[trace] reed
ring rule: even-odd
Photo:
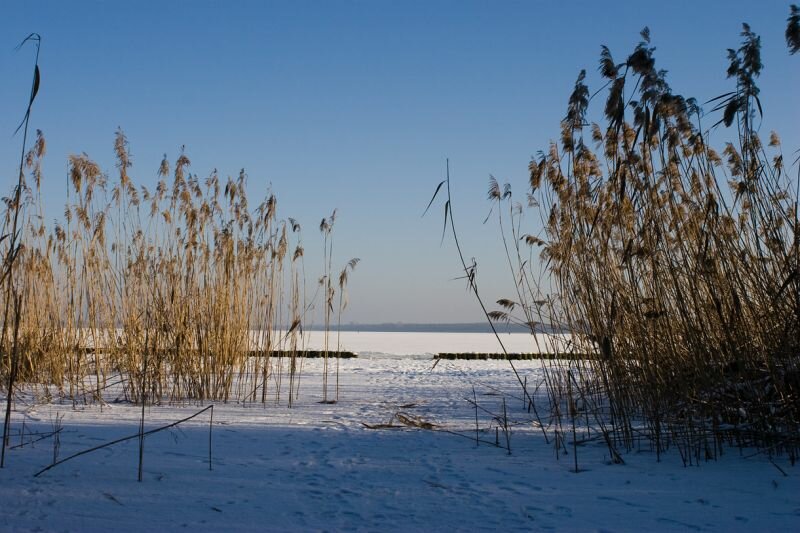
[[[26,150],[32,106],[37,95],[40,83],[40,72],[38,63],[42,37],[35,33],[31,33],[19,44],[17,50],[30,41],[35,47],[34,72],[29,100],[25,114],[15,133],[23,128],[22,145],[17,183],[12,196],[6,199],[6,215],[1,235],[0,242],[7,240],[7,248],[3,251],[2,278],[4,300],[3,311],[2,334],[0,338],[0,353],[6,355],[2,361],[7,376],[6,405],[3,428],[2,443],[0,451],[0,469],[5,466],[5,451],[8,444],[12,399],[18,375],[20,351],[19,327],[23,310],[23,302],[19,287],[14,284],[15,269],[22,246],[20,226],[20,215],[23,210],[22,198],[24,181],[23,171],[26,160]],[[38,142],[33,151],[40,157],[44,152],[44,144]],[[9,345],[7,343],[8,324],[13,322],[13,334]],[[38,180],[40,175],[38,166],[33,176]]]
[[[499,227],[517,294],[497,302],[500,309],[488,313],[493,320],[528,324],[550,324],[571,332],[574,345],[543,365],[557,450],[567,451],[560,422],[566,412],[574,442],[577,419],[594,420],[615,462],[622,462],[621,452],[639,446],[643,437],[659,459],[664,450],[675,446],[686,464],[717,457],[726,445],[755,447],[768,454],[786,453],[793,463],[800,451],[800,225],[798,221],[799,174],[790,173],[792,164],[784,160],[779,137],[773,132],[766,141],[759,135],[762,107],[757,81],[762,69],[759,36],[745,23],[738,50],[729,50],[727,75],[734,83],[731,91],[709,101],[711,119],[695,100],[674,93],[656,62],[648,29],[641,31],[641,41],[622,63],[615,61],[609,49],[603,46],[599,66],[603,87],[591,94],[582,70],[571,95],[558,139],[531,161],[527,207],[541,218],[541,233],[523,234],[524,207],[513,199],[511,189],[490,178],[489,195]],[[785,38],[792,54],[797,51],[798,7],[792,6]],[[590,104],[605,96],[601,116],[593,123]],[[729,138],[718,152],[711,144],[715,134]]]
[[[339,293],[338,294],[337,331],[336,363],[335,396],[335,400],[339,402],[339,390],[340,392],[339,381],[340,359],[342,358],[341,341],[341,320],[342,314],[348,303],[346,289],[350,274],[354,271],[360,260],[359,258],[352,258],[341,271],[338,278]]]
[[[316,296],[306,296],[304,256],[299,223],[292,219],[278,220],[276,197],[270,193],[254,208],[250,207],[246,172],[223,181],[216,171],[203,180],[189,171],[192,162],[182,150],[172,166],[165,156],[159,168],[154,191],[134,183],[128,138],[119,130],[115,136],[116,172],[112,179],[85,154],[70,156],[67,199],[63,219],[50,228],[45,225],[40,190],[45,141],[41,131],[24,158],[20,203],[7,202],[1,233],[10,233],[18,216],[22,246],[16,256],[17,265],[2,281],[3,306],[13,306],[13,289],[19,292],[22,312],[19,329],[18,379],[44,395],[67,397],[74,402],[101,401],[109,383],[122,381],[127,400],[144,403],[202,401],[280,402],[284,376],[288,376],[289,405],[297,398],[306,342],[305,325],[313,321]],[[11,328],[6,328],[0,374],[5,380],[11,373],[9,352]],[[326,232],[326,277],[333,257],[331,231]],[[324,297],[327,310],[338,289],[329,282]],[[0,243],[5,258],[17,244],[7,240]],[[325,325],[331,328],[331,311],[325,311]],[[326,372],[329,348],[324,348]]]

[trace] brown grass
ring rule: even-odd
[[[117,172],[112,180],[85,154],[70,156],[68,194],[63,221],[46,228],[39,191],[45,143],[41,131],[26,158],[22,203],[6,205],[2,230],[7,234],[15,216],[20,216],[22,245],[13,274],[4,279],[3,296],[7,301],[10,285],[22,296],[19,379],[46,395],[61,395],[77,401],[100,400],[108,383],[123,380],[127,397],[133,401],[235,400],[254,402],[280,401],[284,375],[288,375],[289,404],[297,397],[306,337],[305,325],[313,320],[314,298],[306,298],[304,257],[300,226],[295,220],[278,220],[276,196],[269,194],[253,209],[249,204],[246,173],[223,181],[214,171],[205,181],[190,173],[190,159],[182,152],[171,167],[166,158],[161,163],[155,190],[136,186],[131,175],[132,164],[126,137],[120,130],[114,140]],[[326,270],[332,262],[331,231],[326,231]],[[333,283],[327,283],[326,310],[336,291]],[[0,375],[10,371],[9,356],[0,361]],[[325,327],[330,327],[330,312],[326,311]]]
[[[499,300],[500,310],[491,313],[493,319],[552,324],[570,331],[579,344],[591,347],[592,358],[554,360],[545,366],[556,445],[563,441],[562,418],[594,420],[601,428],[613,459],[646,440],[657,454],[675,445],[687,463],[718,456],[726,443],[788,453],[794,461],[800,448],[800,227],[798,223],[798,177],[788,174],[778,136],[773,133],[765,143],[759,135],[761,104],[756,82],[762,68],[759,37],[745,24],[740,49],[730,52],[728,73],[735,89],[710,103],[721,116],[710,121],[695,100],[673,93],[662,72],[656,68],[648,30],[626,60],[617,64],[604,46],[600,63],[606,97],[601,122],[589,123],[590,94],[583,71],[577,79],[561,129],[560,141],[531,161],[529,206],[541,215],[543,231],[537,235],[521,234],[523,208],[492,178],[488,195],[496,210],[517,292],[514,298]],[[719,151],[711,147],[711,133],[722,131],[733,139]]]

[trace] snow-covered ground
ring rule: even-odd
[[[385,357],[405,353],[406,349],[349,345],[365,357],[341,361],[339,404],[320,404],[322,360],[306,360],[298,402],[289,410],[284,392],[277,404],[274,394],[268,405],[215,404],[212,433],[212,470],[208,464],[209,412],[175,428],[149,436],[145,440],[143,482],[137,483],[138,439],[74,458],[34,478],[34,473],[53,462],[53,438],[7,450],[5,470],[0,471],[1,530],[8,531],[314,530],[413,531],[533,530],[596,531],[686,530],[699,531],[793,531],[800,530],[800,470],[779,457],[775,463],[789,475],[785,476],[762,455],[744,459],[733,449],[717,461],[685,469],[677,452],[664,454],[660,463],[647,449],[626,454],[625,465],[609,465],[606,448],[596,439],[578,447],[580,473],[573,473],[573,455],[556,457],[524,407],[517,382],[504,361],[439,361],[422,358],[422,354],[440,351],[484,351],[454,346],[407,350],[415,357]],[[24,420],[26,434],[49,432],[57,416],[63,416],[58,458],[137,432],[141,407],[123,403],[102,405],[40,404],[20,398],[12,416],[12,446],[34,439],[19,435]],[[145,430],[156,428],[200,411],[201,405],[156,406],[146,410]],[[497,424],[489,413],[501,413],[503,398],[513,425],[510,437],[511,454],[494,444]],[[539,363],[521,360],[515,364],[533,389],[540,376]],[[479,407],[480,446],[476,446],[473,386]],[[402,424],[402,420],[431,423],[423,429]],[[396,428],[380,429],[391,422]]]

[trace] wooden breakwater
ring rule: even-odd
[[[584,360],[596,357],[591,354],[561,353],[508,353],[507,355],[502,353],[485,353],[459,352],[457,353],[439,353],[434,356],[434,359],[454,360],[503,360],[507,359],[514,360]]]
[[[286,350],[247,350],[247,356],[257,358],[273,357],[282,358],[298,357],[309,358],[324,358],[326,353],[322,350],[298,350],[294,351]],[[358,358],[357,354],[351,351],[344,351],[328,350],[327,355],[330,359],[338,357],[344,359]],[[93,354],[97,352],[101,354],[107,353],[112,350],[109,348],[96,349],[92,347],[76,347],[74,351],[83,354]],[[148,354],[161,355],[171,353],[172,349],[159,349],[154,352],[149,350]],[[186,353],[200,355],[199,351],[195,349],[187,349],[183,348],[181,352]],[[211,355],[206,352],[205,356]]]
[[[325,352],[321,350],[299,350],[295,351],[273,350],[268,352],[263,350],[252,350],[247,353],[251,357],[265,357],[268,355],[271,357],[287,357],[322,358],[325,356]],[[356,353],[349,351],[342,351],[328,350],[327,355],[330,358],[334,358],[338,357],[344,359],[358,358]]]

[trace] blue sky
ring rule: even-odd
[[[52,220],[63,211],[68,154],[86,152],[113,174],[113,132],[121,126],[130,139],[136,183],[152,186],[162,154],[174,160],[183,144],[192,162],[191,171],[204,178],[216,167],[224,177],[248,170],[251,202],[271,189],[277,194],[280,216],[296,218],[303,224],[311,271],[322,244],[316,228],[320,219],[338,207],[335,251],[339,265],[355,255],[363,260],[350,282],[350,306],[345,322],[441,322],[480,321],[480,311],[458,280],[459,262],[448,239],[440,247],[441,209],[424,219],[420,216],[450,157],[457,219],[467,256],[477,258],[480,285],[488,301],[513,293],[494,223],[481,224],[490,207],[485,198],[489,173],[511,183],[517,197],[524,198],[528,160],[554,138],[577,72],[586,67],[591,90],[601,85],[596,68],[601,43],[608,45],[618,62],[623,60],[639,40],[639,29],[650,26],[659,68],[667,69],[673,91],[705,101],[732,88],[725,76],[726,48],[738,46],[741,23],[746,20],[762,37],[765,68],[761,81],[765,131],[778,130],[787,151],[799,146],[797,92],[800,58],[789,56],[782,38],[789,2],[559,2],[128,2],[5,1],[0,28],[0,165],[9,191],[18,161],[20,137],[11,137],[23,113],[30,82],[32,49],[12,50],[26,34],[36,31],[43,36],[41,56],[42,84],[30,125],[43,130],[48,142],[43,200]],[[529,229],[535,229],[536,213],[528,213]]]

